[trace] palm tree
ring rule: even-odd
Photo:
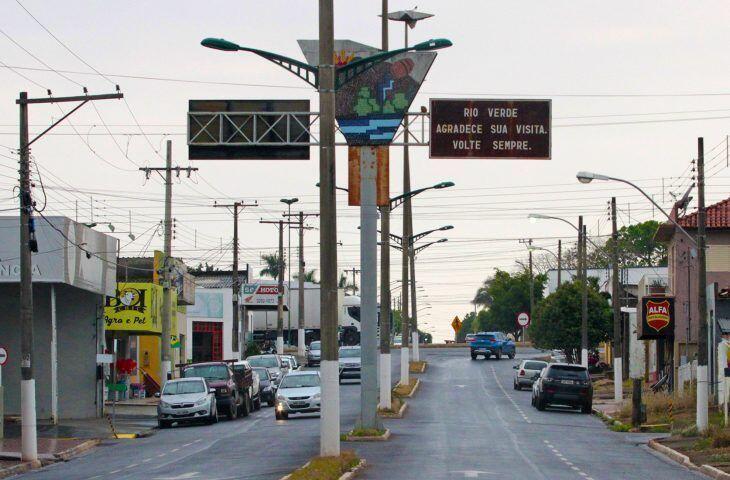
[[[318,284],[319,280],[317,279],[315,274],[316,270],[312,269],[313,270],[305,271],[304,277],[304,281],[307,282]],[[300,275],[296,274],[295,274],[293,278],[298,280],[299,276]]]
[[[343,273],[340,278],[339,283],[339,288],[343,288],[346,295],[350,290],[354,296],[357,293],[359,289],[356,285],[347,283],[347,276]]]
[[[266,266],[260,272],[260,276],[267,276],[272,278],[277,281],[279,277],[280,267],[282,274],[285,268],[285,265],[281,264],[278,253],[273,253],[271,254],[262,254],[261,258]]]
[[[492,299],[489,293],[489,288],[493,279],[489,278],[483,282],[483,283],[478,289],[472,301],[473,304],[482,306],[483,307],[489,307],[492,303]]]

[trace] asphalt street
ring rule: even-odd
[[[405,419],[385,421],[393,434],[390,441],[379,443],[343,443],[343,449],[355,449],[369,464],[359,478],[387,480],[484,478],[537,479],[688,479],[705,478],[660,456],[645,446],[649,436],[611,432],[595,417],[570,411],[539,412],[530,406],[530,392],[512,390],[513,360],[471,361],[466,349],[421,349],[429,363],[429,370],[422,378],[421,391],[412,399]],[[275,421],[272,408],[265,407],[248,417],[207,426],[188,426],[159,431],[151,437],[136,440],[110,441],[80,457],[23,475],[22,479],[129,479],[170,480],[279,479],[318,454],[319,417],[292,417],[287,421]],[[341,431],[350,430],[357,420],[361,387],[356,383],[346,383],[341,388]],[[393,379],[398,379],[399,354],[393,353]],[[521,351],[518,357],[535,355],[534,351]]]

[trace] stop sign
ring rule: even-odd
[[[517,319],[517,323],[519,327],[524,328],[528,327],[531,321],[530,316],[527,312],[522,312],[518,314]]]

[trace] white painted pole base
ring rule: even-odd
[[[379,373],[379,387],[380,393],[379,408],[384,409],[390,409],[392,404],[391,391],[391,385],[392,381],[391,376],[391,353],[381,353],[379,357],[380,358]]]
[[[400,383],[404,385],[410,385],[409,374],[409,347],[401,347],[400,366]]]
[[[417,332],[412,332],[412,340],[411,340],[413,355],[413,361],[420,361],[419,342],[419,336]]]
[[[697,366],[697,393],[696,416],[696,425],[699,433],[703,433],[707,431],[708,427],[708,374],[707,365]]]
[[[321,391],[320,456],[340,456],[340,399],[339,376],[339,362],[335,360],[322,360],[320,365],[321,383]]]
[[[582,349],[581,354],[581,365],[587,368],[588,366],[588,350],[586,349]]]
[[[622,366],[622,358],[618,357],[614,359],[614,391],[615,401],[619,402],[623,400],[623,389]]]
[[[298,356],[302,357],[302,359],[305,355],[305,351],[306,347],[305,342],[305,330],[303,329],[298,329],[297,335],[298,343]]]
[[[168,375],[170,374],[171,370],[171,362],[168,360],[164,361],[161,361],[160,367],[161,371],[161,386],[165,385],[168,379]]]
[[[277,354],[283,354],[284,352],[284,343],[283,336],[278,336],[276,342],[276,346]]]
[[[21,381],[21,410],[22,424],[21,431],[22,433],[21,456],[22,461],[29,462],[35,462],[38,460],[37,449],[36,412],[35,383],[35,379]]]

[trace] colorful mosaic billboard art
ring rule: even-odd
[[[379,63],[358,75],[340,87],[336,94],[336,117],[340,130],[349,145],[383,145],[391,142],[436,57],[436,52],[406,52]]]

